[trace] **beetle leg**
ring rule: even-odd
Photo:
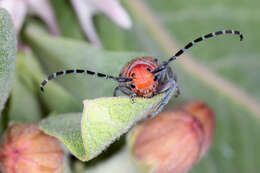
[[[175,80],[173,73],[170,67],[167,67],[166,69],[160,72],[159,72],[157,76],[159,77],[157,77],[158,79],[158,83],[161,83],[166,80],[172,79],[172,78],[176,81],[178,80]]]
[[[178,83],[178,79],[176,74],[174,72],[173,77],[173,78],[176,82],[176,91],[174,95],[174,97],[178,97],[181,93],[181,91],[180,86],[179,88],[177,81]]]
[[[125,86],[119,86],[121,85],[117,86],[114,90],[114,92],[113,96],[116,97],[117,96],[117,92],[120,91],[124,94],[129,96],[134,94],[134,92],[130,89]]]
[[[130,96],[132,103],[135,103],[135,99],[136,95],[135,93],[131,94]]]
[[[177,85],[174,79],[170,79],[166,81],[160,86],[161,88],[162,89],[158,92],[160,93],[165,91],[168,90],[165,96],[161,101],[156,111],[152,113],[153,114],[148,117],[151,118],[152,118],[156,116],[163,108],[169,101],[171,97],[176,89]]]
[[[173,78],[177,83],[177,75],[174,73],[173,73],[172,69],[168,66],[167,70],[166,71],[167,79],[172,79]]]
[[[116,86],[118,87],[114,88],[113,96],[116,97],[117,97],[117,93],[120,89],[119,90],[120,86]]]
[[[130,96],[130,98],[133,104],[135,101],[134,100],[136,96],[136,95],[133,91],[128,88],[124,86],[117,86],[114,90],[113,96],[116,97],[117,96],[117,92],[120,91],[124,94]]]
[[[164,70],[160,72],[157,74],[158,83],[160,83],[164,81],[165,79],[166,74],[167,76],[168,71],[166,70]],[[167,79],[168,79],[168,78],[167,77]]]
[[[177,84],[176,89],[176,91],[174,95],[175,99],[176,98],[181,94],[181,90],[179,86]]]
[[[175,72],[173,75],[173,79],[177,82],[178,82],[178,78]]]
[[[176,91],[174,95],[174,97],[178,97],[181,93],[181,91],[180,86],[179,88],[177,81],[178,83],[178,79],[176,73],[173,73],[171,69],[169,68],[167,71],[167,79],[173,78],[175,80],[176,84]]]

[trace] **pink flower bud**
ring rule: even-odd
[[[200,155],[201,147],[204,137],[203,131],[199,120],[187,112],[179,110],[174,110],[176,111],[162,112],[153,119],[148,119],[135,128],[131,134],[130,138],[130,144],[131,152],[135,160],[144,170],[148,170],[148,172],[159,173],[183,173],[187,172],[196,161]]]
[[[208,150],[212,142],[212,139],[214,135],[215,131],[215,117],[213,111],[203,101],[199,100],[194,100],[190,101],[184,102],[178,105],[175,105],[176,108],[181,108],[187,111],[192,114],[197,118],[199,119],[202,125],[204,132],[205,136],[204,141],[202,147],[201,156],[203,156]]]
[[[37,124],[19,123],[11,126],[6,132],[3,138],[2,143],[0,146],[0,170],[4,173],[54,173],[58,173],[63,171],[63,165],[64,153],[60,145],[59,141],[55,138],[50,136],[39,130]]]

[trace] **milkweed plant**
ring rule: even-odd
[[[177,79],[176,70],[171,65],[177,61],[181,61],[181,56],[190,48],[209,38],[218,37],[230,37],[221,35],[234,35],[244,39],[241,31],[228,29],[209,33],[191,41],[166,59],[144,53],[138,49],[130,51],[122,51],[117,43],[117,37],[113,38],[120,51],[106,50],[105,41],[104,31],[108,32],[133,33],[141,26],[128,12],[118,0],[84,0],[56,1],[42,0],[38,1],[28,0],[1,0],[0,5],[0,111],[0,169],[1,173],[56,172],[113,172],[128,173],[132,172],[167,173],[187,173],[202,160],[206,157],[214,137],[216,124],[216,120],[213,109],[203,99],[197,98],[183,99],[182,81],[187,79]],[[129,37],[122,42],[134,39]]]

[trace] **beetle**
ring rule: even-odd
[[[130,96],[133,103],[135,97],[151,98],[156,95],[161,93],[166,92],[166,94],[162,99],[157,109],[149,116],[152,118],[159,113],[168,102],[174,93],[176,93],[175,96],[179,96],[180,90],[177,83],[176,76],[169,65],[170,62],[174,61],[187,50],[196,44],[206,39],[220,35],[227,34],[239,35],[241,41],[243,40],[243,36],[241,32],[236,30],[220,30],[222,31],[212,32],[200,37],[192,41],[187,44],[181,49],[166,61],[159,63],[157,58],[149,57],[139,57],[134,59],[124,66],[120,73],[118,77],[113,76],[101,73],[83,69],[73,69],[56,72],[50,75],[41,83],[40,87],[41,91],[44,91],[44,87],[47,83],[49,81],[59,76],[70,74],[80,73],[113,80],[119,83],[119,84],[114,90],[113,96],[117,96],[117,92],[120,91],[124,94]]]

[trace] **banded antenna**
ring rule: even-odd
[[[44,91],[44,87],[48,82],[49,81],[58,77],[58,76],[62,76],[70,74],[75,74],[77,73],[82,74],[86,74],[102,78],[109,79],[119,82],[119,83],[124,82],[129,82],[133,80],[130,78],[120,77],[116,77],[108,75],[102,73],[96,72],[91,71],[82,69],[68,69],[70,70],[65,70],[57,72],[54,73],[50,75],[41,83],[40,87],[41,91]]]
[[[172,61],[176,60],[177,57],[181,55],[186,51],[197,43],[206,39],[220,35],[228,34],[239,35],[241,41],[243,40],[243,36],[241,32],[236,30],[220,30],[222,31],[213,32],[200,37],[190,42],[176,53],[174,56],[170,57],[168,61],[163,62],[162,65],[161,65],[155,69],[152,73],[157,73],[165,69],[168,64]]]

